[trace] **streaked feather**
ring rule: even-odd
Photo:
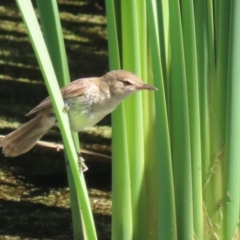
[[[66,99],[82,95],[86,90],[87,87],[89,87],[89,81],[93,81],[97,78],[95,77],[91,78],[84,79],[86,78],[84,78],[73,81],[71,84],[66,86],[61,89],[61,94],[62,92],[63,99]],[[28,113],[27,112],[26,116],[29,116],[43,110],[44,109],[51,107],[52,107],[52,104],[50,98],[51,97],[47,97],[38,105],[34,108]],[[86,80],[88,81],[83,81]]]

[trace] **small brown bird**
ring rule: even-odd
[[[155,87],[145,84],[133,73],[123,70],[116,70],[107,73],[101,77],[82,78],[74,81],[60,90],[62,94],[69,118],[70,126],[71,130],[77,132],[94,125],[115,109],[123,99],[139,90],[157,90]],[[22,126],[5,137],[0,144],[1,145],[3,154],[8,157],[16,157],[30,150],[42,136],[56,124],[56,119],[52,105],[49,96],[37,106],[29,112],[26,116],[37,114],[34,118]]]

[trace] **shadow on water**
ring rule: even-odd
[[[0,200],[0,212],[1,216],[0,221],[0,239],[2,235],[9,236],[8,240],[9,239],[14,239],[16,237],[23,239],[59,239],[66,240],[73,239],[72,230],[71,218],[71,214],[70,209],[63,208],[51,206],[47,206],[43,204],[39,203],[33,203],[25,201],[17,202],[19,201],[4,200]],[[105,226],[108,226],[104,231],[109,234],[110,221],[110,217],[104,219],[102,218],[100,214],[95,214],[94,218],[99,220],[100,223],[95,225],[98,229],[103,224],[103,220],[105,221]],[[105,235],[105,236],[98,238],[104,240],[110,239]]]

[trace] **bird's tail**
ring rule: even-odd
[[[1,142],[0,145],[2,147],[2,151],[5,156],[10,157],[15,157],[20,155],[28,151],[32,148],[33,148],[37,141],[50,129],[54,126],[55,122],[55,117],[44,116],[40,114],[16,130],[4,137]]]

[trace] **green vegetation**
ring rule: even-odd
[[[124,102],[114,113],[112,118],[113,128],[112,196],[113,201],[111,234],[113,240],[132,239],[197,239],[201,240],[222,239],[239,239],[240,178],[240,158],[238,148],[240,140],[239,89],[240,74],[238,65],[240,53],[239,30],[240,2],[236,0],[231,1],[173,0],[168,1],[144,0],[107,0],[106,7],[110,70],[122,68],[135,72],[146,82],[155,85],[159,91],[155,93],[149,92],[139,93]],[[97,69],[95,63],[99,64],[99,75],[107,71],[107,54],[104,48],[95,49],[96,45],[94,41],[91,50],[95,58],[86,58],[85,49],[97,32],[97,40],[106,47],[106,32],[100,35],[98,30],[103,31],[105,22],[103,15],[96,24],[98,17],[79,14],[83,8],[82,1],[74,1],[74,8],[79,2],[79,11],[71,14],[64,12],[59,15],[68,19],[67,27],[63,27],[67,50],[73,53],[69,58],[70,67],[79,68],[79,60],[83,75],[93,75],[91,71],[85,72],[90,63],[92,69]],[[8,88],[10,93],[0,104],[9,103],[15,111],[19,105],[14,103],[15,94],[8,86],[9,82],[26,86],[30,84],[26,76],[21,76],[19,81],[18,74],[6,74],[2,71],[1,76],[4,87]],[[0,65],[9,62],[7,69],[16,68],[20,69],[25,68],[30,73],[39,72],[39,68],[23,61],[21,51],[17,52],[18,61],[7,61],[11,51],[7,48],[2,51]],[[15,26],[12,22],[8,27],[18,32],[18,41],[26,41],[23,25]],[[96,238],[90,213],[88,217],[89,223],[83,227],[91,237]],[[11,114],[9,120],[21,119],[12,109],[5,106],[3,110]],[[40,75],[34,79],[33,89],[44,88],[39,82]],[[97,229],[100,240],[110,238],[109,224],[107,238]],[[71,170],[75,178],[77,168],[72,160]],[[3,114],[3,125],[7,125],[8,119]],[[76,191],[75,184],[79,184],[78,176],[73,185]],[[3,31],[8,31],[6,26],[1,23]],[[104,64],[99,60],[103,55],[105,60]],[[21,93],[23,97],[27,103],[26,94]],[[76,30],[78,37],[73,37]],[[81,223],[78,218],[76,226]],[[36,90],[36,98],[40,97]],[[32,53],[31,58],[36,58]],[[96,221],[96,227],[100,222]],[[5,91],[1,91],[6,96]]]

